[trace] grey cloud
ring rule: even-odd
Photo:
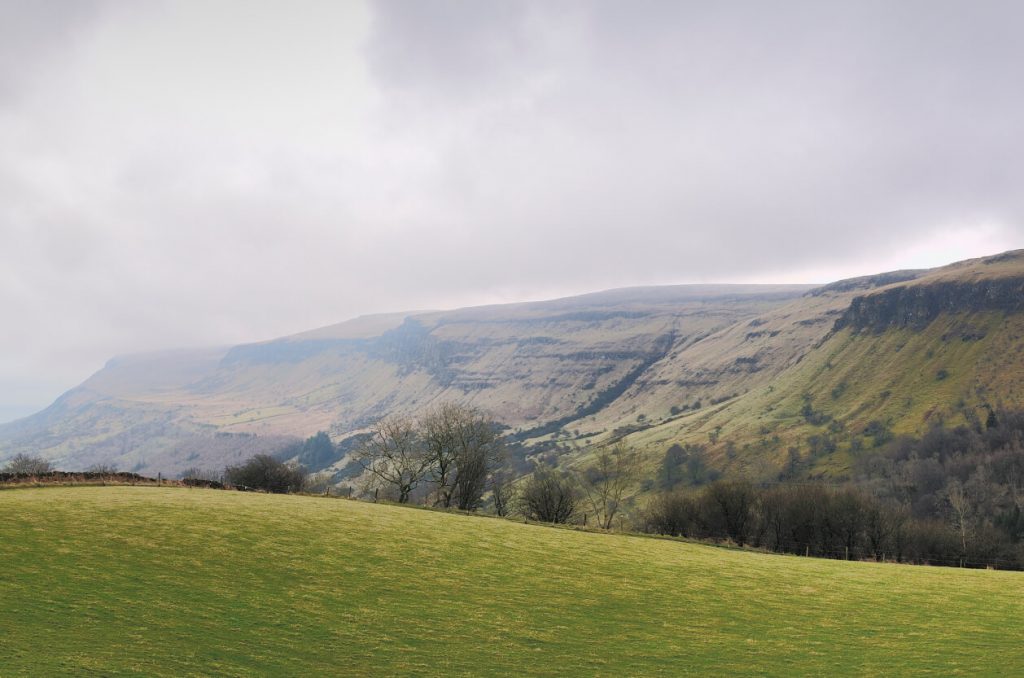
[[[0,6],[0,105],[11,102],[25,87],[31,86],[32,82],[51,61],[59,58],[88,28],[100,12],[100,0],[50,0],[43,2],[32,0],[5,0]]]
[[[370,66],[381,83],[398,88],[449,97],[481,96],[515,84],[516,77],[529,68],[539,45],[526,24],[532,7],[524,2],[492,3],[443,0],[428,2],[399,0],[375,3],[373,30],[367,51]]]
[[[954,240],[953,258],[1021,244],[1024,91],[1016,83],[1024,49],[1016,34],[1024,13],[1015,3],[883,2],[473,2],[393,0],[369,3],[309,2],[299,11],[273,2],[169,3],[5,3],[0,13],[0,300],[10,327],[0,342],[0,388],[0,409],[9,412],[43,404],[38,393],[74,384],[116,352],[261,339],[322,325],[361,313],[542,297],[624,285],[831,275],[909,264],[899,254]]]
[[[518,11],[505,18],[516,43],[534,46],[532,66],[512,50],[493,50],[485,39],[496,27],[449,11],[438,21],[407,21],[406,3],[379,3],[371,54],[390,67],[377,72],[419,98],[451,94],[453,78],[471,85],[496,76],[502,88],[468,109],[457,95],[423,115],[410,137],[449,125],[445,167],[452,215],[479,223],[479,234],[515,232],[523,257],[546,244],[587,248],[575,238],[583,228],[591,242],[620,244],[623,231],[637,233],[636,247],[659,241],[659,251],[642,253],[649,270],[669,276],[672,257],[705,274],[787,260],[796,266],[839,248],[848,256],[925,235],[939,223],[994,218],[1020,234],[1021,203],[1012,187],[1020,178],[1018,120],[1023,90],[1012,85],[1024,51],[1014,33],[1023,13],[1010,3],[616,3],[513,3]],[[624,250],[615,246],[591,253],[597,265],[613,266]],[[715,252],[687,262],[686,249]],[[526,186],[529,206],[509,195]],[[480,196],[476,211],[467,211],[467,197]],[[572,49],[558,49],[562,36]]]

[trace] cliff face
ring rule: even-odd
[[[854,298],[848,308],[836,322],[833,328],[837,331],[848,327],[856,331],[880,332],[892,328],[910,327],[917,329],[923,328],[943,313],[967,313],[985,311],[1000,311],[1013,314],[1024,311],[1024,276],[974,281],[953,281],[895,287]]]

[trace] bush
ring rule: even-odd
[[[274,493],[286,493],[302,491],[305,487],[307,475],[304,467],[281,462],[268,455],[261,454],[253,457],[240,466],[226,468],[224,476],[227,483],[236,487],[248,489],[256,489]]]
[[[527,518],[542,522],[557,523],[567,523],[575,516],[578,502],[578,495],[575,487],[570,479],[545,466],[540,466],[526,483],[521,496],[522,509]]]
[[[643,517],[646,531],[664,535],[688,537],[695,535],[696,505],[692,498],[679,492],[669,492],[653,499],[650,503]]]
[[[9,460],[7,464],[3,467],[3,471],[7,473],[18,474],[27,474],[32,475],[49,473],[54,470],[51,463],[40,457],[35,457],[23,454],[18,454]]]

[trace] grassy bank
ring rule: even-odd
[[[339,500],[178,488],[54,487],[0,492],[0,675],[82,673],[190,674],[535,675],[825,674],[1020,673],[1024,668],[1019,622],[1024,616],[1024,576],[1012,573],[855,563],[767,555],[627,536],[594,534]]]

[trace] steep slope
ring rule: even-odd
[[[393,411],[415,412],[443,400],[453,399],[479,406],[515,430],[537,430],[601,407],[624,392],[649,365],[664,357],[673,345],[710,334],[798,298],[808,288],[797,286],[681,286],[619,290],[545,302],[370,317],[268,342],[218,349],[119,358],[42,413],[0,429],[0,458],[20,452],[41,453],[68,468],[104,461],[132,470],[172,473],[188,466],[218,467],[252,453],[281,447],[291,436],[305,436],[324,429],[340,440],[378,417]]]
[[[663,372],[676,368],[728,384],[719,394],[733,389],[738,395],[713,406],[668,417],[663,410],[673,392],[672,384],[652,370],[651,380],[608,409],[620,413],[616,421],[621,426],[635,410],[649,412],[649,424],[627,438],[644,449],[661,450],[676,442],[705,444],[711,460],[725,469],[744,470],[756,477],[770,477],[796,458],[816,472],[842,476],[859,449],[871,443],[863,431],[882,429],[895,433],[921,433],[934,423],[979,425],[990,408],[1024,406],[1024,252],[1016,251],[923,272],[907,272],[903,280],[875,286],[886,279],[847,281],[812,291],[805,300],[771,311],[754,321],[758,329],[779,333],[749,343],[737,326],[709,338],[702,350],[711,360],[699,361],[693,351],[687,365],[658,365]],[[745,371],[742,379],[729,380],[730,375]]]

